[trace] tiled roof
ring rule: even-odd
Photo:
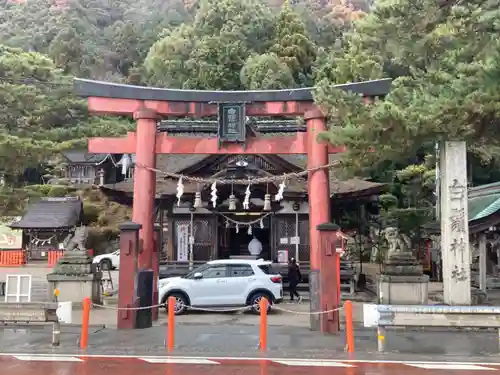
[[[69,162],[77,164],[82,163],[96,164],[101,162],[108,157],[108,154],[93,154],[82,151],[70,150],[72,151],[67,151],[62,153],[69,161]]]
[[[365,192],[371,194],[377,194],[386,184],[377,183],[359,179],[339,180],[336,176],[335,170],[330,170],[330,192],[332,196],[337,196],[345,194],[355,194]],[[170,155],[163,154],[157,156],[157,169],[174,173],[178,173],[200,162],[211,156],[202,154]],[[176,194],[177,182],[157,174],[156,189],[156,196],[167,195]],[[301,169],[305,169],[307,164],[307,155],[291,155],[279,154],[278,157],[291,164]],[[307,183],[306,179],[288,181],[287,191],[307,193]],[[104,186],[105,189],[127,192],[133,192],[133,181],[125,181],[115,184],[109,184]],[[184,182],[184,191],[187,193],[196,191],[197,186]],[[329,163],[339,159],[338,154],[333,154],[329,156]]]
[[[43,198],[42,200],[30,206],[21,220],[10,225],[11,228],[18,229],[50,229],[71,228],[81,223],[83,214],[83,205],[81,200],[74,198]]]
[[[469,231],[475,228],[475,223],[483,223],[478,221],[482,219],[486,219],[490,216],[500,212],[500,182],[487,184],[470,188],[468,190],[468,211]],[[439,232],[440,228],[440,222],[434,222],[424,225],[424,228],[432,232]]]

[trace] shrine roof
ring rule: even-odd
[[[499,211],[500,209],[500,182],[495,182],[497,183],[488,184],[470,188],[468,194],[468,205],[469,221],[477,220],[485,218]]]
[[[337,178],[333,169],[330,173],[330,192],[332,197],[353,196],[364,196],[378,194],[386,187],[386,184],[359,179],[350,179],[342,181]],[[186,155],[170,155],[162,154],[157,156],[157,169],[173,173],[181,173],[188,168],[201,163],[212,156],[208,155],[194,154]],[[156,196],[159,197],[163,195],[176,195],[177,181],[170,178],[165,178],[162,174],[157,174],[156,179]],[[303,155],[287,155],[280,154],[275,155],[300,170],[305,170],[307,163],[307,156]],[[287,182],[287,191],[295,193],[307,193],[307,183],[306,179],[294,179]],[[103,189],[112,190],[128,193],[133,192],[133,181],[124,181],[119,183],[103,185]],[[197,184],[191,183],[184,181],[184,193],[195,193],[198,187]],[[328,156],[330,163],[338,159],[340,154],[333,154]]]
[[[77,198],[72,197],[70,198],[43,198],[39,201],[29,206],[27,211],[21,219],[21,220],[10,225],[12,229],[60,229],[73,227],[81,223],[83,215],[83,204],[81,200]]]
[[[303,88],[279,90],[221,91],[175,89],[153,87],[149,87],[130,85],[76,78],[74,82],[74,88],[77,95],[83,97],[92,97],[147,100],[177,102],[198,102],[202,103],[217,102],[272,102],[281,101],[285,102],[296,101],[313,102],[313,88]],[[391,78],[335,85],[336,88],[360,94],[364,96],[384,96],[389,92],[392,82]]]
[[[468,210],[469,232],[472,233],[477,233],[499,223],[500,221],[500,182],[487,184],[470,188],[468,190]],[[440,232],[440,222],[433,222],[423,226],[423,227],[431,232]]]
[[[111,155],[105,154],[94,154],[84,151],[74,150],[62,152],[62,154],[70,163],[79,164],[94,164],[102,162]]]

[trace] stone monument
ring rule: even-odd
[[[389,247],[387,255],[378,280],[378,298],[380,304],[427,304],[428,298],[428,288],[429,276],[423,274],[423,268],[414,255],[411,250],[411,242],[407,236],[399,233],[398,229],[393,227],[389,227],[384,230],[384,235]]]
[[[465,142],[442,142],[441,146],[439,167],[440,171],[440,209],[441,231],[441,249],[443,268],[443,286],[444,302],[449,305],[470,305],[472,301],[471,286],[471,250],[469,244],[469,229],[468,214],[467,165],[466,161],[467,153]]]
[[[89,256],[85,244],[89,232],[85,226],[76,227],[74,234],[67,237],[65,241],[66,245],[64,254],[53,268],[53,272],[47,275],[47,279],[49,283],[49,292],[53,295],[55,289],[58,289],[60,293],[58,299],[64,302],[70,302],[79,307],[85,297],[90,297],[94,303],[102,304],[101,287],[102,272],[98,271],[92,264],[92,260]]]

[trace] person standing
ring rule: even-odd
[[[288,279],[290,294],[290,298],[292,302],[294,301],[294,297],[297,297],[297,301],[298,303],[302,302],[302,297],[298,294],[297,290],[297,286],[299,282],[300,282],[302,278],[300,270],[295,258],[292,258],[289,264],[288,271]]]

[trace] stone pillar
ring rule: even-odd
[[[333,223],[325,223],[316,227],[320,234],[320,249],[321,253],[320,260],[320,268],[323,272],[320,272],[320,281],[319,285],[320,293],[320,311],[329,311],[339,307],[340,299],[338,284],[340,269],[340,254],[336,253],[337,243],[337,233],[341,228]],[[335,311],[327,314],[321,314],[319,317],[320,331],[324,333],[335,333],[339,331],[340,325],[339,312]]]
[[[133,214],[133,222],[143,225],[140,234],[140,238],[143,244],[143,250],[139,255],[139,268],[144,269],[150,269],[152,265],[152,256],[154,244],[154,236],[153,232],[154,216],[153,218],[156,181],[156,173],[148,168],[156,168],[156,150],[157,115],[154,111],[147,109],[140,109],[134,114],[134,118],[137,122],[136,141],[136,165],[134,173]]]
[[[323,169],[308,173],[308,179],[309,222],[310,264],[310,273],[309,277],[311,300],[311,312],[316,312],[323,309],[326,303],[325,297],[321,293],[320,285],[321,283],[322,273],[334,272],[334,270],[323,268],[320,235],[317,226],[324,223],[330,222],[330,204],[328,170]],[[303,114],[307,125],[307,168],[313,168],[328,164],[328,147],[326,143],[320,143],[318,140],[318,135],[326,130],[326,119],[323,113],[318,109],[314,109]],[[325,328],[321,324],[318,314],[313,314],[311,317],[311,329],[318,330]],[[332,289],[336,289],[336,280],[334,280],[334,284],[330,285]]]
[[[100,168],[102,169],[99,169],[98,174],[99,182],[99,186],[103,186],[105,183],[105,173],[104,169]]]
[[[466,148],[466,142],[445,142],[441,144],[440,162],[441,182],[440,186],[441,210],[441,244],[443,271],[444,303],[451,305],[471,305],[471,276],[470,272],[471,260],[471,254],[469,244],[468,215]]]
[[[138,265],[139,245],[139,232],[142,226],[134,222],[130,222],[120,225],[120,262],[119,275],[118,298],[118,308],[124,308],[135,307],[138,303],[135,289],[135,282]],[[118,329],[134,329],[136,326],[136,310],[118,310],[117,321],[117,325]]]
[[[487,246],[486,233],[482,232],[478,235],[479,257],[479,287],[483,292],[487,292],[487,249],[486,244]]]
[[[161,233],[162,227],[158,224],[154,224],[154,242],[152,262],[152,268],[154,272],[153,289],[153,305],[159,304],[158,297],[158,289],[159,269],[161,246]],[[156,307],[152,309],[152,314],[153,320],[158,320],[159,309]]]

